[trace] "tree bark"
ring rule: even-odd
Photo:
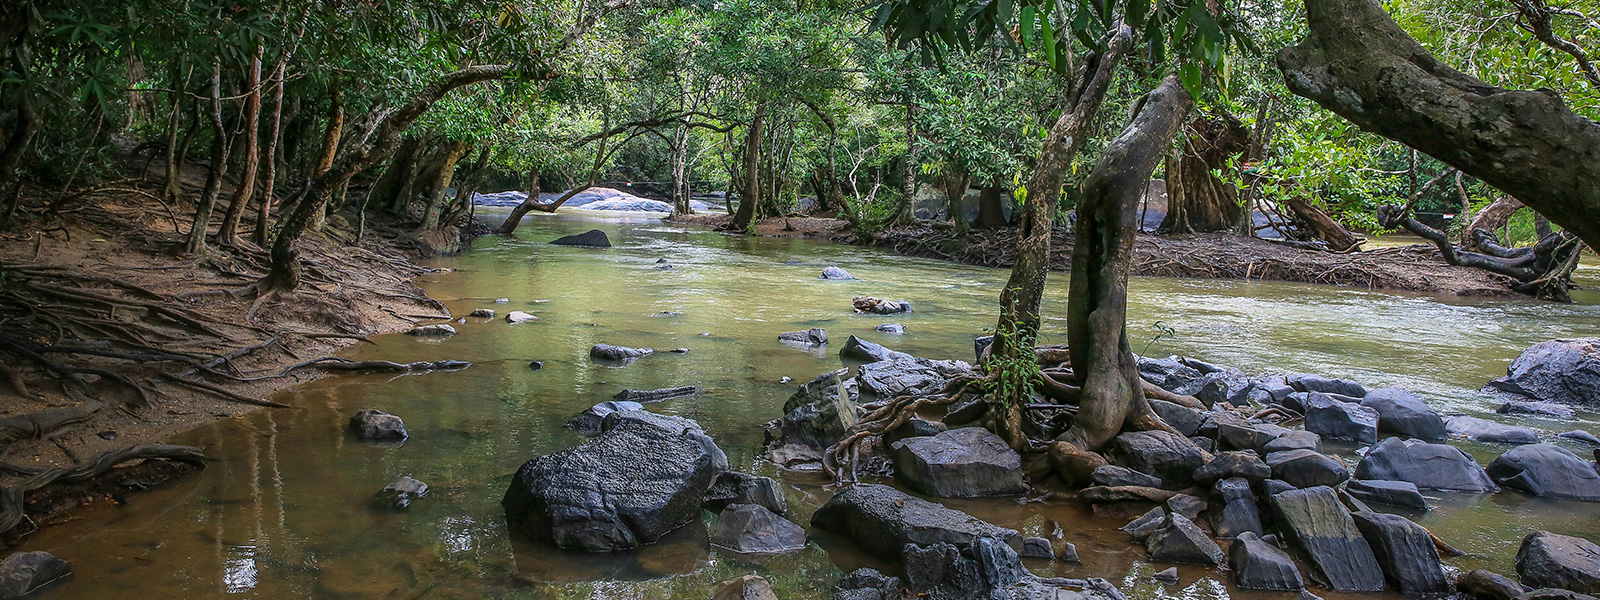
[[[1516,212],[1525,206],[1513,196],[1502,196],[1479,212],[1473,219],[1468,227],[1469,232],[1480,230],[1486,231],[1493,235],[1506,226],[1510,219]],[[1471,251],[1478,251],[1476,235],[1469,235],[1464,248]]]
[[[1533,246],[1521,248],[1503,248],[1494,239],[1493,233],[1486,230],[1474,230],[1477,246],[1483,252],[1472,252],[1454,246],[1447,233],[1434,228],[1415,219],[1405,207],[1383,206],[1378,211],[1379,223],[1387,228],[1401,227],[1435,244],[1448,264],[1476,268],[1508,277],[1514,280],[1512,288],[1536,297],[1563,302],[1572,302],[1569,293],[1571,273],[1583,248],[1583,243],[1571,233],[1565,231],[1545,237]]]
[[[1068,344],[1075,380],[1081,388],[1079,410],[1070,429],[1059,438],[1084,450],[1098,450],[1125,428],[1140,430],[1159,426],[1145,399],[1142,380],[1126,334],[1127,284],[1138,226],[1138,206],[1158,162],[1162,159],[1193,99],[1174,76],[1169,76],[1142,101],[1142,107],[1119,136],[1111,142],[1083,186],[1083,197],[1079,204],[1068,301]]]
[[[903,160],[902,180],[901,191],[902,197],[894,218],[893,222],[909,222],[915,220],[915,207],[917,187],[916,172],[918,167],[917,146],[916,108],[914,103],[908,101],[905,106],[906,120],[906,150]]]
[[[276,84],[274,107],[269,136],[264,154],[266,169],[263,179],[263,188],[257,214],[257,223],[251,240],[259,246],[264,247],[268,244],[270,233],[271,213],[274,202],[275,186],[277,175],[277,153],[282,130],[284,94],[286,83],[286,75],[287,55],[278,61],[274,77]]]
[[[540,195],[539,171],[537,167],[530,169],[525,187],[526,193],[526,199],[513,209],[506,219],[496,231],[497,234],[506,235],[514,233],[524,216],[534,208]]]
[[[1238,119],[1224,112],[1220,116],[1194,119],[1186,128],[1186,138],[1175,155],[1176,161],[1168,159],[1166,180],[1168,197],[1168,211],[1159,228],[1162,234],[1233,231],[1244,232],[1249,218],[1240,202],[1238,190],[1234,184],[1219,177],[1215,173],[1228,167],[1228,161],[1249,149],[1250,133]]]
[[[1347,252],[1357,250],[1365,240],[1359,238],[1323,211],[1308,201],[1302,198],[1290,196],[1282,198],[1280,202],[1287,207],[1313,232],[1326,242],[1329,249],[1335,252]]]
[[[336,77],[333,82],[331,91],[329,112],[327,118],[327,122],[316,164],[313,171],[312,177],[320,176],[332,168],[341,139],[344,120],[343,91],[340,80]]]
[[[259,166],[260,151],[258,138],[261,108],[261,77],[264,46],[258,46],[250,65],[246,80],[247,93],[244,120],[244,138],[241,146],[243,153],[243,169],[230,201],[217,235],[217,241],[220,245],[234,247],[239,245],[238,230],[241,219],[252,196]]]
[[[445,192],[453,180],[457,164],[472,148],[464,141],[447,142],[439,168],[433,173],[425,193],[427,201],[421,228],[425,230],[440,229],[440,220],[445,207]]]
[[[754,219],[755,210],[760,201],[762,189],[760,181],[760,166],[761,146],[763,138],[762,132],[768,107],[766,101],[758,105],[747,131],[743,161],[744,179],[739,206],[730,225],[733,231],[747,232]]]
[[[226,172],[229,153],[229,142],[227,132],[222,120],[221,81],[221,59],[213,59],[213,66],[210,115],[212,123],[213,135],[211,163],[203,192],[196,209],[194,221],[186,241],[185,251],[191,255],[206,251],[206,234],[219,191],[222,179]]]
[[[947,204],[947,218],[954,224],[956,232],[963,233],[969,228],[965,213],[965,204],[964,199],[972,178],[970,173],[951,167],[952,172],[944,174],[943,181]]]
[[[0,195],[6,198],[5,208],[0,213],[0,229],[9,227],[20,202],[19,188],[20,178],[17,172],[21,165],[23,157],[38,129],[39,120],[31,99],[26,91],[20,91],[16,117],[4,148],[0,153]]]
[[[976,227],[982,229],[991,229],[1005,226],[1007,222],[1004,213],[1002,187],[992,183],[982,188],[979,201],[979,212]]]
[[[1276,57],[1288,88],[1372,132],[1406,144],[1515,197],[1594,247],[1600,240],[1600,125],[1574,113],[1553,93],[1499,89],[1441,63],[1401,29],[1378,4],[1369,0],[1306,0],[1309,36],[1298,45],[1281,50]]]
[[[453,201],[447,203],[441,222],[441,226],[451,226],[455,224],[472,211],[474,197],[483,179],[489,159],[492,153],[492,147],[486,142],[479,152],[478,156],[463,174],[457,187],[457,193]]]
[[[173,90],[166,143],[165,162],[165,181],[162,194],[167,200],[175,200],[181,196],[181,167],[179,155],[179,147],[180,131],[183,127],[183,100],[185,93]],[[179,62],[175,59],[169,73],[172,85],[181,89],[187,87],[187,83],[180,83],[177,78],[180,71]]]
[[[681,125],[673,131],[670,160],[673,214],[678,215],[692,214],[689,197],[690,193],[687,171],[689,131],[688,125]]]

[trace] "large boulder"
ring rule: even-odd
[[[1538,434],[1529,428],[1506,425],[1484,419],[1467,416],[1454,416],[1445,421],[1446,430],[1449,435],[1482,442],[1513,444],[1535,444],[1539,442]]]
[[[1161,527],[1157,528],[1145,541],[1150,559],[1156,562],[1213,566],[1222,564],[1226,557],[1221,548],[1186,516],[1169,511]]]
[[[912,355],[887,349],[881,345],[861,339],[851,334],[840,351],[840,357],[868,362],[903,360],[913,360]]]
[[[857,380],[862,388],[880,398],[885,399],[907,394],[924,394],[938,391],[953,377],[970,371],[970,365],[960,361],[939,361],[915,358],[897,358],[865,364],[860,367]]]
[[[1484,470],[1476,461],[1459,449],[1449,445],[1428,443],[1420,440],[1403,440],[1391,437],[1372,447],[1357,465],[1354,476],[1358,479],[1405,481],[1415,484],[1419,489],[1467,492],[1483,492],[1496,491],[1497,487]]]
[[[549,242],[554,245],[605,248],[612,247],[609,239],[605,232],[596,229],[592,229],[581,234],[565,236]]]
[[[893,447],[897,478],[919,492],[936,496],[961,498],[1020,495],[1029,489],[1022,470],[1020,455],[1009,447],[1003,439],[983,428],[968,427],[946,431],[933,436],[913,437],[894,442]]]
[[[1512,362],[1505,377],[1489,382],[1490,387],[1539,400],[1596,406],[1600,406],[1600,338],[1556,339],[1539,343],[1525,350]]]
[[[1199,448],[1187,438],[1168,431],[1156,430],[1123,433],[1114,438],[1111,447],[1111,459],[1113,463],[1160,478],[1166,487],[1179,490],[1193,482],[1195,471],[1205,464],[1205,459]]]
[[[1357,512],[1352,515],[1357,527],[1376,555],[1390,584],[1403,593],[1412,594],[1445,593],[1451,590],[1451,583],[1443,571],[1436,548],[1428,531],[1402,516],[1372,512]]]
[[[906,544],[931,545],[943,542],[965,548],[979,538],[987,537],[999,539],[1014,547],[1020,547],[1022,536],[1018,531],[997,526],[962,512],[914,497],[888,486],[877,484],[856,484],[839,492],[813,514],[811,524],[816,528],[848,536],[867,551],[882,557],[898,556]]]
[[[1306,488],[1318,486],[1336,486],[1349,478],[1349,473],[1342,463],[1333,457],[1311,450],[1300,449],[1273,453],[1266,456],[1266,463],[1271,469],[1272,478],[1287,482],[1297,488]]]
[[[1218,480],[1212,487],[1212,502],[1222,507],[1216,513],[1213,523],[1213,529],[1219,538],[1235,538],[1246,532],[1263,533],[1263,527],[1250,482],[1241,477]]]
[[[1525,537],[1515,557],[1516,569],[1523,584],[1533,588],[1554,587],[1590,594],[1600,592],[1600,546],[1586,539],[1556,534],[1546,531],[1536,531]]]
[[[1428,407],[1422,399],[1410,391],[1402,388],[1386,388],[1370,391],[1360,402],[1361,406],[1373,409],[1378,413],[1378,431],[1404,437],[1410,437],[1433,441],[1442,440],[1446,434],[1445,424],[1437,412]]]
[[[1339,401],[1325,394],[1311,393],[1306,400],[1305,413],[1305,429],[1327,438],[1352,441],[1367,444],[1376,443],[1379,415],[1376,410],[1351,402]]]
[[[1354,479],[1349,481],[1344,490],[1355,498],[1364,502],[1377,503],[1426,510],[1430,508],[1416,485],[1405,481],[1371,480]]]
[[[529,461],[519,469],[501,502],[511,531],[534,538],[551,540],[558,547],[598,552],[623,550],[650,543],[697,518],[707,492],[729,465],[724,452],[691,420],[635,410],[615,413],[606,417],[601,435],[591,441]]]
[[[43,587],[70,574],[69,565],[63,560],[47,552],[33,551],[13,553],[0,562],[0,599],[17,599],[22,598]]]
[[[361,439],[369,441],[386,442],[400,442],[406,440],[408,436],[407,430],[400,417],[374,409],[365,409],[352,416],[348,424],[348,429]]]
[[[1234,539],[1228,550],[1229,564],[1236,585],[1244,589],[1291,591],[1304,589],[1304,582],[1298,568],[1290,556],[1278,547],[1259,538],[1255,533],[1245,532]]]
[[[1331,488],[1319,486],[1306,489],[1286,491],[1273,495],[1270,500],[1276,522],[1305,552],[1311,564],[1332,589],[1343,591],[1381,591],[1384,587],[1383,574],[1375,556],[1350,515]]]
[[[1488,475],[1498,484],[1530,493],[1537,496],[1592,502],[1600,502],[1600,474],[1593,463],[1584,460],[1563,448],[1550,444],[1531,444],[1512,448],[1491,462],[1487,468]]]
[[[805,548],[807,536],[802,528],[764,507],[756,504],[731,504],[721,511],[710,535],[710,544],[741,554],[771,555],[797,551]]]

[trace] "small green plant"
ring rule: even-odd
[[[996,330],[992,347],[1015,348],[1015,352],[1004,355],[991,353],[987,366],[992,379],[989,388],[991,398],[1008,407],[1014,403],[1022,403],[1031,396],[1035,381],[1039,374],[1033,345],[1028,336],[1023,336],[1016,323],[1003,321]]]
[[[1162,321],[1157,321],[1152,325],[1156,330],[1156,334],[1149,340],[1139,353],[1141,355],[1145,355],[1149,347],[1159,340],[1165,338],[1175,338],[1177,334],[1176,330]]]

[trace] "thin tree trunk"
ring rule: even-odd
[[[982,188],[979,201],[979,212],[976,227],[982,229],[991,229],[1005,226],[1007,222],[1004,212],[1002,189],[998,184],[992,182]]]
[[[452,141],[447,144],[439,167],[429,183],[425,193],[427,201],[421,228],[425,230],[435,230],[440,228],[440,220],[444,210],[446,198],[445,193],[453,180],[457,163],[472,149],[465,141]]]
[[[1280,202],[1287,207],[1315,233],[1327,243],[1329,249],[1336,252],[1345,252],[1357,250],[1364,241],[1317,207],[1305,199],[1293,196],[1281,198]]]
[[[905,106],[906,120],[906,152],[903,159],[903,178],[901,188],[902,196],[900,205],[896,208],[895,222],[907,222],[915,220],[915,205],[917,188],[916,173],[918,165],[916,139],[917,135],[915,103],[907,102]]]
[[[4,194],[7,198],[4,210],[0,212],[0,229],[9,227],[21,201],[19,193],[21,180],[17,172],[20,166],[26,150],[37,132],[39,120],[30,97],[24,91],[19,93],[16,120],[13,124],[4,150],[0,152],[0,194]]]
[[[1469,242],[1471,235],[1471,200],[1463,181],[1463,174],[1458,170],[1454,177],[1454,186],[1461,204],[1460,211],[1455,221],[1458,225],[1460,244],[1465,247]]]
[[[1524,207],[1523,203],[1510,195],[1503,195],[1478,213],[1473,219],[1468,227],[1469,232],[1482,230],[1492,234],[1506,226],[1510,219],[1516,212]],[[1473,234],[1468,236],[1469,242],[1463,246],[1467,251],[1479,251],[1477,236]]]
[[[230,247],[239,246],[238,232],[241,219],[252,196],[259,166],[260,151],[258,138],[261,108],[261,80],[264,46],[258,46],[251,63],[246,82],[247,93],[244,120],[244,139],[241,146],[243,153],[243,171],[236,186],[217,236],[218,244]]]
[[[332,168],[340,142],[344,120],[343,92],[340,80],[336,76],[332,84],[329,113],[316,165],[312,177],[320,176]]]
[[[187,87],[187,82],[181,83],[177,81],[180,68],[178,61],[174,60],[170,73],[172,80],[171,84],[179,89],[172,92],[171,113],[169,120],[165,158],[165,180],[162,196],[171,201],[181,196],[181,170],[179,141],[182,124],[184,94],[181,90]]]
[[[427,159],[432,150],[426,140],[419,142],[411,157],[410,161],[400,173],[399,186],[392,201],[390,211],[393,215],[404,217],[408,216],[411,202],[415,200],[417,183],[430,166]]]
[[[186,241],[185,251],[190,254],[197,254],[206,251],[206,235],[210,220],[227,166],[229,153],[229,142],[227,132],[222,120],[221,81],[221,59],[213,59],[213,66],[210,115],[212,123],[213,135],[211,163],[203,191],[195,212],[195,217]]]
[[[680,125],[673,133],[671,150],[669,159],[671,172],[671,196],[673,203],[673,214],[678,215],[692,214],[689,197],[690,193],[687,175],[689,128],[685,125]]]
[[[768,104],[764,102],[758,105],[747,132],[743,160],[744,178],[739,207],[730,225],[733,231],[748,232],[754,219],[755,211],[760,201],[762,190],[760,179],[762,135]]]
[[[281,133],[284,97],[285,96],[287,55],[278,61],[274,77],[276,85],[273,113],[270,132],[265,153],[266,169],[263,179],[263,188],[257,214],[257,223],[251,240],[259,246],[265,247],[269,241],[272,208],[275,200],[274,196],[277,177],[277,154]]]
[[[514,208],[500,227],[496,230],[496,234],[507,235],[514,233],[524,216],[533,209],[538,202],[540,192],[539,169],[535,167],[530,169],[525,187],[526,197],[524,201]]]

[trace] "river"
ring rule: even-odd
[[[781,478],[796,522],[804,523],[830,492],[812,477],[788,477],[759,458],[763,422],[776,418],[796,383],[841,365],[836,351],[850,333],[923,357],[972,359],[972,338],[994,324],[994,302],[1007,273],[816,241],[745,238],[648,220],[535,215],[512,237],[484,237],[462,256],[434,261],[450,271],[424,276],[419,284],[459,315],[480,307],[535,312],[542,320],[513,326],[498,318],[455,324],[460,334],[440,340],[389,334],[345,354],[360,359],[472,361],[468,370],[422,374],[336,376],[282,392],[272,399],[301,408],[263,410],[188,432],[176,442],[203,445],[212,459],[206,469],[125,501],[78,512],[74,522],[45,528],[19,549],[51,551],[73,564],[73,580],[48,594],[56,598],[578,598],[705,599],[718,581],[753,572],[766,576],[785,600],[825,600],[844,571],[875,562],[839,538],[818,533],[804,552],[753,562],[706,549],[708,515],[655,546],[626,555],[574,555],[508,538],[498,502],[520,463],[582,441],[561,427],[567,418],[621,390],[698,384],[700,394],[652,405],[648,409],[697,419],[740,470]],[[1129,331],[1135,350],[1153,355],[1186,354],[1253,372],[1308,372],[1415,390],[1441,412],[1493,417],[1494,400],[1477,389],[1532,342],[1600,332],[1600,298],[1587,291],[1574,306],[1521,300],[1466,299],[1283,283],[1151,278],[1131,281]],[[1178,585],[1157,585],[1147,577],[1156,570],[1117,528],[1126,518],[1099,517],[1066,502],[947,501],[950,505],[1036,536],[1060,525],[1086,564],[1029,563],[1039,574],[1107,577],[1132,598],[1291,597],[1231,590],[1225,572],[1182,566]],[[1541,500],[1508,492],[1485,496],[1435,495],[1436,510],[1412,517],[1468,554],[1447,564],[1508,573],[1520,538],[1535,528],[1600,540],[1600,505]],[[381,448],[358,442],[342,431],[350,414],[370,406],[404,417],[412,437],[401,447]],[[373,509],[372,494],[402,474],[426,481],[432,492],[403,513]],[[598,342],[659,349],[688,348],[687,354],[661,352],[622,368],[590,364],[586,350]],[[916,312],[891,318],[852,315],[849,298],[864,294],[911,301]],[[1046,294],[1046,342],[1064,339],[1066,278],[1057,274]],[[607,231],[616,247],[606,250],[550,246],[545,241],[591,228]],[[1509,419],[1549,435],[1576,428],[1600,432],[1600,415],[1582,411],[1574,422]],[[779,332],[827,327],[833,345],[812,351],[778,343]],[[823,281],[816,275],[830,264],[848,269],[860,281]],[[1485,465],[1504,448],[1462,444]],[[906,324],[904,335],[880,334],[872,326],[889,320]],[[1351,448],[1329,448],[1353,465]]]

